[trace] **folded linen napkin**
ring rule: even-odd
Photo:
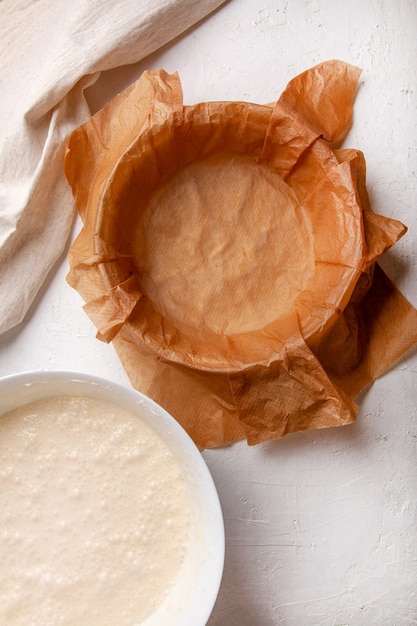
[[[65,248],[74,214],[73,198],[63,172],[63,160],[66,141],[73,129],[87,120],[91,114],[82,92],[99,78],[100,72],[141,60],[183,32],[222,4],[224,0],[123,0],[77,0],[70,2],[63,0],[2,0],[0,30],[2,46],[0,58],[0,129],[0,334],[21,322],[49,272]]]

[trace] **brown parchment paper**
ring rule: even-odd
[[[417,341],[417,311],[395,288],[375,261],[407,231],[402,223],[372,212],[367,195],[365,158],[360,151],[338,147],[349,129],[360,70],[339,61],[328,61],[292,79],[274,106],[242,102],[207,102],[185,107],[179,77],[162,71],[148,72],[71,135],[64,167],[84,225],[69,253],[69,283],[84,297],[86,311],[96,325],[99,339],[113,343],[133,385],[164,406],[185,428],[200,448],[219,446],[245,437],[250,445],[301,430],[347,424],[355,419],[358,408],[353,398]]]

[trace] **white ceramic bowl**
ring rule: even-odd
[[[189,569],[185,568],[184,577],[157,612],[143,622],[143,626],[156,626],[162,624],[173,626],[205,626],[210,615],[219,590],[224,565],[224,527],[220,504],[212,478],[200,452],[183,428],[162,408],[149,398],[134,390],[96,376],[72,372],[58,371],[44,372],[25,372],[0,379],[0,415],[29,402],[59,395],[80,395],[96,398],[113,403],[132,413],[137,413],[158,434],[173,453],[183,471],[192,499],[196,519],[190,549],[192,556]]]

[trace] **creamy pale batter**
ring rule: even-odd
[[[0,417],[0,626],[57,626],[61,625],[120,626],[139,624],[161,603],[178,576],[186,556],[191,526],[191,509],[185,481],[174,457],[161,439],[141,420],[117,407],[93,398],[61,396],[28,404]]]

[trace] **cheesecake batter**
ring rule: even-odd
[[[46,626],[73,625],[126,626],[140,624],[155,611],[177,579],[186,556],[190,538],[191,508],[185,481],[173,455],[157,434],[138,417],[106,402],[88,397],[62,396],[27,404],[0,417],[0,626]]]

